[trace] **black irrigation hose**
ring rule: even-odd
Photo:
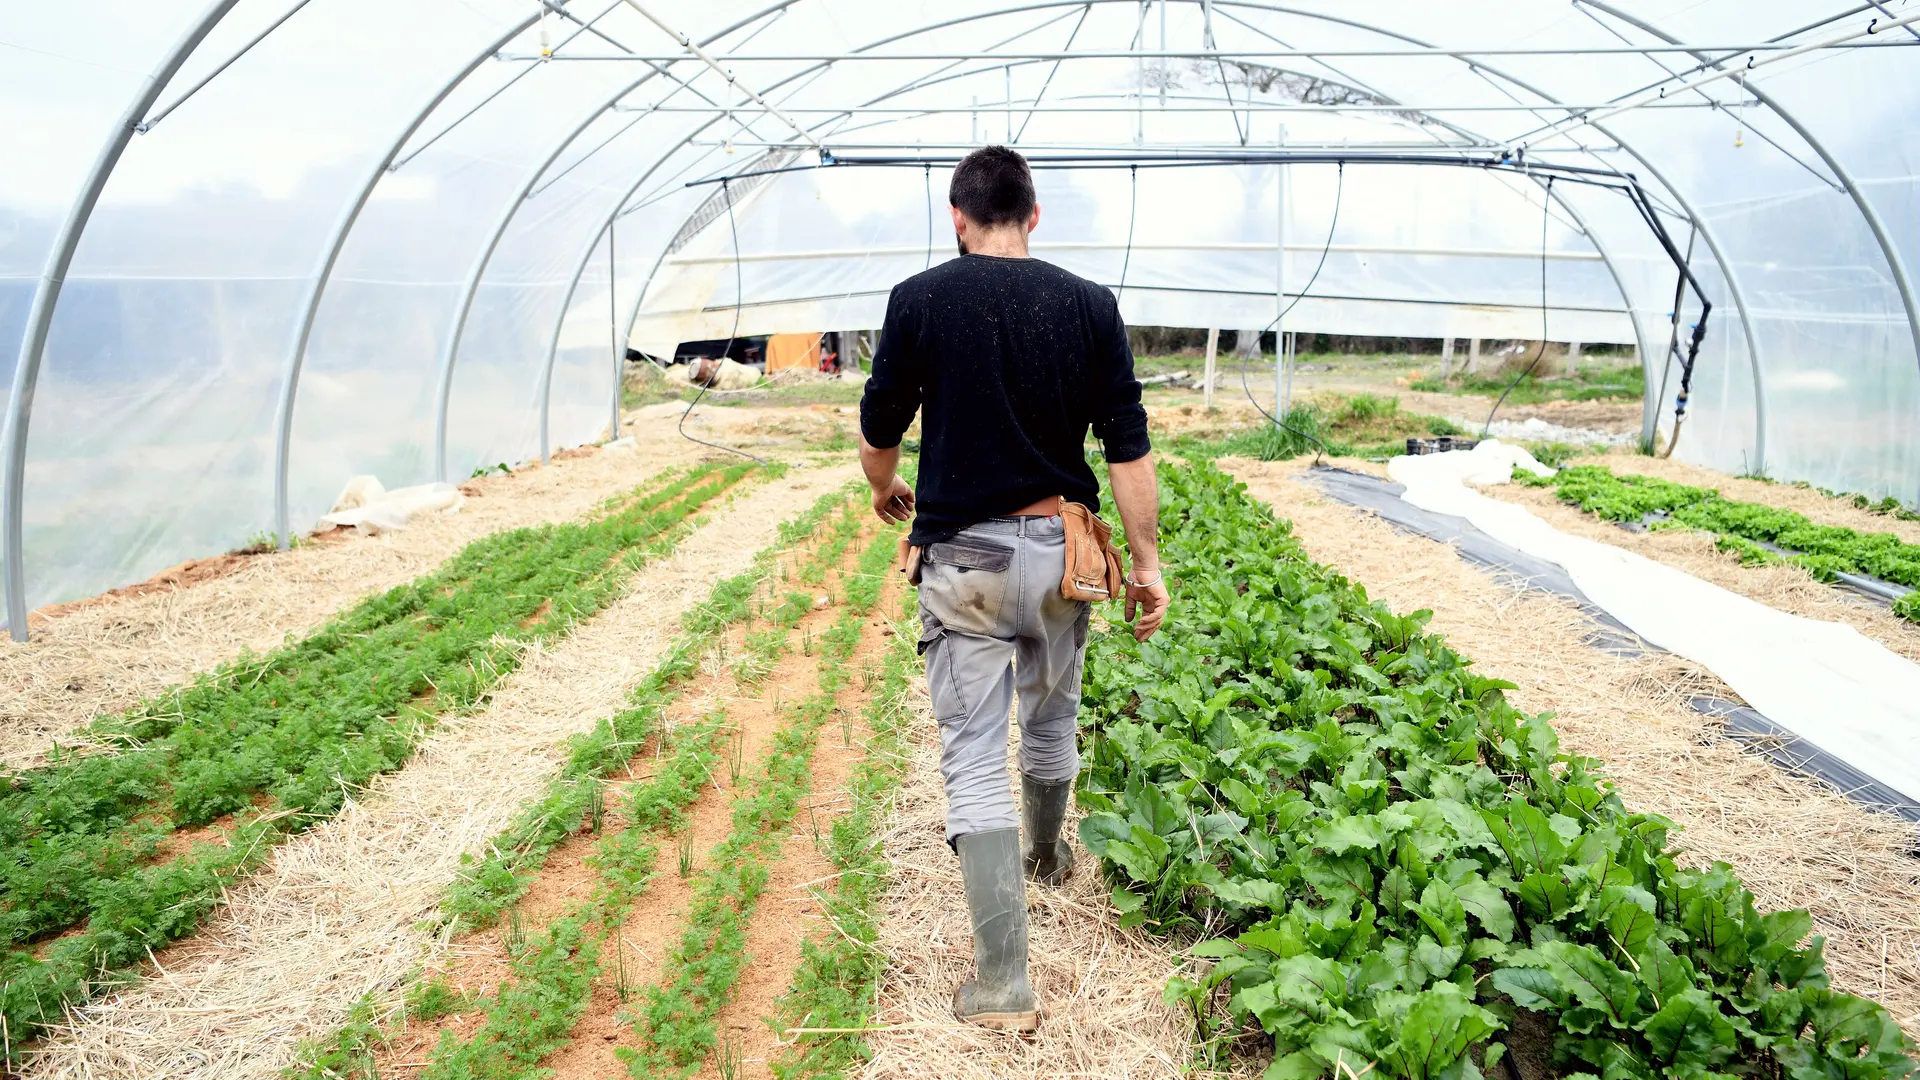
[[[724,179],[722,184],[733,247],[736,276],[736,303],[732,327],[722,357],[723,361],[727,358],[736,339],[744,304],[742,262],[730,188]],[[687,433],[684,428],[687,418],[702,399],[713,381],[718,379],[718,366],[714,375],[701,385],[693,400],[689,402],[677,425],[678,434],[698,444],[744,457],[764,465],[770,464],[767,460],[746,451],[701,439]],[[693,368],[697,382],[698,367]]]
[[[1540,264],[1540,304],[1541,332],[1540,347],[1531,363],[1507,385],[1489,413],[1481,434],[1481,440],[1487,438],[1494,417],[1518,384],[1533,372],[1543,357],[1546,349],[1548,329],[1547,241],[1550,221],[1551,200],[1554,177],[1548,176],[1543,200],[1543,215],[1541,233]]]
[[[1665,399],[1674,360],[1678,354],[1680,313],[1687,281],[1683,275],[1677,278],[1671,318],[1669,347],[1666,354],[1658,393],[1654,400],[1656,415],[1655,435],[1657,438],[1657,408]],[[1669,457],[1672,452],[1672,445],[1678,441],[1679,423],[1677,419],[1673,440],[1669,440],[1669,446],[1663,457]],[[1690,234],[1686,257],[1690,262],[1697,231]],[[1647,451],[1651,454],[1652,447],[1650,442]]]
[[[1344,161],[1338,167],[1336,197],[1327,237],[1315,269],[1305,286],[1296,295],[1294,301],[1281,311],[1273,321],[1256,333],[1256,337],[1267,329],[1279,325],[1312,288],[1325,265],[1337,227],[1343,201],[1344,185]],[[1293,427],[1267,411],[1251,392],[1247,377],[1247,366],[1244,360],[1238,366],[1243,390],[1249,401],[1268,421],[1314,444],[1318,449],[1317,455],[1331,452],[1325,443],[1317,437]],[[1283,355],[1284,343],[1277,333],[1276,340],[1276,357]],[[1279,257],[1284,260],[1284,249]]]
[[[924,175],[926,194],[926,215],[927,235],[925,264],[923,270],[930,269],[933,240],[933,207],[930,182],[931,164],[925,167]]]
[[[1130,203],[1129,224],[1123,265],[1116,294],[1116,305],[1123,296],[1129,267],[1137,213],[1137,168],[1130,171],[1132,182],[1132,190]]]

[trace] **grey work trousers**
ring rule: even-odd
[[[934,714],[942,739],[941,767],[948,799],[947,840],[977,832],[1018,827],[1020,819],[1006,770],[1010,713],[1017,688],[1021,729],[1020,771],[1038,781],[1057,782],[1078,776],[1077,722],[1090,604],[1060,597],[1066,547],[1061,517],[994,518],[965,529],[950,540],[929,545],[923,555],[919,602],[921,638]]]

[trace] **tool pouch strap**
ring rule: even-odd
[[[1090,602],[1119,598],[1124,594],[1124,575],[1118,554],[1111,545],[1111,527],[1084,505],[1067,500],[1061,511],[1065,536],[1065,569],[1061,585],[1061,596],[1066,600]]]
[[[922,580],[921,563],[924,549],[920,546],[910,544],[907,537],[903,535],[898,542],[897,551],[900,571],[906,575],[909,583],[917,586]]]

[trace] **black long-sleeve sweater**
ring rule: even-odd
[[[1084,442],[1089,428],[1103,444],[1108,462],[1136,461],[1150,450],[1145,412],[1124,325],[1109,290],[1041,260],[968,255],[940,264],[894,287],[861,406],[861,431],[869,444],[882,449],[898,445],[917,410],[924,408],[913,544],[945,540],[962,528],[1057,494],[1099,510],[1099,487],[1085,459]]]

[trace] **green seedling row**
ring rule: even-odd
[[[720,1045],[714,1019],[728,1001],[746,962],[746,932],[768,876],[768,861],[778,856],[784,836],[811,787],[811,760],[820,729],[834,718],[838,693],[853,679],[845,667],[859,643],[862,624],[881,594],[883,566],[892,553],[893,534],[880,532],[858,560],[856,573],[843,576],[841,615],[820,639],[816,693],[785,707],[785,720],[750,789],[735,796],[730,835],[707,856],[708,868],[696,877],[682,935],[666,958],[661,980],[649,989],[633,1020],[644,1046],[621,1054],[635,1080],[690,1075]],[[847,517],[857,536],[858,519]]]
[[[473,707],[517,664],[525,644],[557,638],[616,598],[637,567],[669,550],[692,528],[692,518],[754,469],[707,467],[665,477],[611,514],[591,521],[516,530],[475,540],[435,573],[363,601],[304,639],[263,656],[246,656],[125,714],[96,721],[86,734],[110,751],[58,756],[47,767],[15,776],[0,800],[0,918],[11,948],[0,968],[0,1008],[16,1045],[62,1017],[64,1009],[123,979],[120,970],[194,929],[238,874],[258,863],[277,842],[337,813],[350,791],[401,765],[438,718]],[[171,832],[211,824],[230,814],[222,839],[168,852]],[[77,926],[81,929],[36,949],[35,941]]]
[[[573,737],[567,763],[550,783],[545,794],[526,808],[515,822],[489,843],[484,857],[466,856],[440,912],[446,934],[493,925],[522,897],[542,868],[548,855],[590,815],[594,794],[659,732],[660,722],[728,628],[747,619],[754,593],[771,577],[775,559],[819,531],[824,521],[847,502],[850,487],[825,494],[808,511],[781,525],[774,543],[757,554],[750,569],[717,583],[706,599],[682,615],[682,632],[632,693],[632,707],[598,722],[590,732]],[[450,1012],[433,979],[416,984],[402,1008],[383,1017],[371,993],[356,1004],[346,1024],[329,1038],[302,1046],[300,1064],[287,1074],[294,1080],[374,1080],[372,1047],[412,1020],[430,1020]],[[658,834],[677,832],[682,823],[681,783],[698,770],[697,784],[705,784],[720,767],[718,747],[725,733],[716,721],[702,726],[699,740],[677,736],[663,776],[676,782],[649,784],[628,796],[629,830],[636,822]],[[587,985],[568,977],[548,983],[548,992],[563,1002],[569,1000],[558,984],[584,992]],[[616,974],[623,969],[616,949]]]
[[[1651,512],[1670,515],[1653,527],[1690,527],[1714,534],[1719,549],[1737,555],[1745,565],[1762,565],[1785,561],[1803,567],[1819,580],[1833,582],[1838,572],[1868,576],[1920,590],[1920,546],[1902,541],[1891,533],[1862,534],[1848,528],[1818,524],[1795,511],[1723,498],[1717,491],[1644,476],[1616,475],[1603,466],[1585,465],[1565,468],[1545,479],[1517,469],[1515,479],[1530,486],[1553,487],[1562,500],[1610,521],[1637,522]],[[1920,592],[1905,597],[1894,606],[1895,614],[1920,622]],[[1763,541],[1799,553],[1784,556],[1761,545]]]
[[[502,835],[492,840],[484,857],[464,857],[461,872],[442,908],[443,918],[467,927],[488,925],[520,898],[543,866],[546,855],[571,833],[588,809],[600,780],[619,771],[656,731],[666,709],[677,699],[686,682],[698,673],[703,658],[712,655],[728,627],[747,620],[756,591],[770,578],[774,561],[801,541],[813,536],[848,497],[844,489],[823,495],[809,510],[782,527],[775,543],[758,554],[750,569],[716,584],[706,600],[683,616],[683,632],[632,693],[632,707],[597,723],[592,731],[574,738],[567,763],[540,800],[530,805]]]
[[[625,947],[616,935],[608,939],[607,928],[618,926],[652,878],[659,856],[658,837],[680,827],[686,808],[696,800],[719,764],[725,714],[714,714],[701,723],[679,729],[669,738],[674,747],[652,779],[632,789],[625,802],[627,826],[602,838],[590,862],[597,875],[593,894],[531,937],[511,958],[510,976],[481,1007],[482,1022],[470,1036],[444,1031],[420,1076],[425,1080],[534,1077],[538,1062],[567,1041],[588,1004],[594,982],[617,959],[604,953]]]
[[[1889,1080],[1913,1071],[1912,1044],[1879,1004],[1831,989],[1807,911],[1761,912],[1728,864],[1683,869],[1668,845],[1670,821],[1625,808],[1592,759],[1562,752],[1548,717],[1523,715],[1505,700],[1510,684],[1481,676],[1425,626],[1430,612],[1396,615],[1339,574],[1310,560],[1288,529],[1216,468],[1161,468],[1163,550],[1180,604],[1167,630],[1143,645],[1117,627],[1093,640],[1084,695],[1088,745],[1080,836],[1108,873],[1123,924],[1174,936],[1212,966],[1168,985],[1167,1001],[1192,1011],[1203,1058],[1254,1026],[1276,1047],[1266,1080],[1375,1076],[1428,1080],[1478,1080],[1501,1063],[1516,1030],[1542,1033],[1522,1075],[1638,1080],[1747,1076],[1799,1080]]]
[[[769,1022],[778,1034],[805,1027],[818,1034],[799,1034],[769,1067],[778,1080],[847,1077],[872,1057],[861,1034],[877,1012],[876,992],[885,961],[878,948],[878,904],[890,882],[890,864],[881,847],[881,836],[894,795],[908,764],[906,740],[912,723],[907,698],[911,678],[919,664],[912,633],[897,633],[891,639],[866,716],[869,736],[864,745],[865,757],[849,780],[850,809],[833,823],[827,851],[839,876],[821,894],[825,916],[838,932],[807,938],[789,992],[779,1001]],[[892,562],[891,553],[878,547],[879,560],[864,559],[861,570],[885,575]],[[910,622],[914,618],[915,600],[910,592],[904,597],[900,619]]]

